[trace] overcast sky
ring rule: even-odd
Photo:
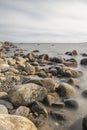
[[[0,41],[3,41],[8,40],[14,42],[87,42],[87,0],[0,0]]]

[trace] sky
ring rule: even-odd
[[[87,42],[87,0],[0,0],[0,41],[7,41],[18,42],[43,43],[50,43],[48,42],[55,43],[69,42],[73,43],[83,42]]]

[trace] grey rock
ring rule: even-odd
[[[5,105],[7,109],[13,109],[13,106],[10,102],[3,100],[0,99],[0,104]]]

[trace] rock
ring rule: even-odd
[[[34,113],[38,113],[38,115],[42,114],[46,116],[46,118],[48,114],[47,110],[43,104],[37,101],[33,102],[30,106],[31,111]]]
[[[16,110],[14,114],[16,115],[25,116],[23,117],[28,117],[30,110],[28,107],[24,106],[19,106]]]
[[[35,67],[29,64],[28,64],[25,66],[25,70],[29,75],[34,74],[35,74]]]
[[[57,63],[63,63],[64,60],[60,57],[52,57],[54,58],[50,58],[50,61]]]
[[[64,120],[66,120],[66,116],[61,112],[55,111],[51,111],[50,114],[53,119],[61,121]]]
[[[9,94],[9,100],[15,105],[13,106],[25,105],[26,106],[30,104],[35,101],[43,101],[43,100],[46,96],[47,95],[47,91],[46,88],[45,88],[33,83],[28,83],[30,84],[19,85],[15,87],[8,92]]]
[[[76,97],[76,92],[75,88],[70,85],[66,83],[60,83],[57,89],[57,91],[60,96],[60,97],[65,98],[71,98]]]
[[[71,98],[72,99],[64,99],[65,106],[68,108],[74,109],[78,109],[79,105],[77,101],[76,100]]]
[[[13,109],[13,105],[8,101],[2,100],[0,98],[0,104],[4,105],[7,109]]]
[[[11,67],[7,64],[0,64],[0,68],[2,71],[7,69]]]
[[[81,60],[80,63],[82,65],[87,65],[87,58],[85,58]]]
[[[47,74],[44,70],[40,70],[42,71],[36,73],[36,75],[37,75],[42,78],[47,78]]]
[[[3,105],[0,104],[0,114],[8,114],[8,112],[7,108]]]
[[[48,95],[46,97],[44,102],[48,105],[50,106],[58,100],[59,98],[57,93],[48,93]]]
[[[38,79],[31,79],[28,81],[42,86],[47,89],[48,92],[54,92],[57,86],[57,85],[56,81],[51,78],[47,78],[43,79],[42,78]]]
[[[22,63],[23,65],[26,61],[26,59],[20,56],[16,56],[15,59],[17,63]]]
[[[28,53],[26,57],[30,60],[28,61],[35,61],[35,55],[32,53]]]
[[[58,102],[52,103],[53,108],[54,107],[59,108],[64,108],[65,106],[66,105],[62,102],[56,101]]]
[[[58,72],[57,74],[57,69],[55,68],[51,68],[50,70],[49,68],[49,74],[50,72],[53,76],[57,76]]]
[[[0,99],[4,99],[8,98],[8,94],[7,93],[3,91],[4,92],[0,92]]]
[[[31,63],[31,65],[36,66],[38,66],[39,65],[37,61],[35,61]]]
[[[1,80],[0,87],[0,91],[2,92],[5,91],[3,92],[8,92],[9,90],[15,86],[16,82],[14,78],[8,77],[4,80]]]
[[[72,50],[74,51],[69,52],[71,51],[64,53],[67,55],[73,56],[77,56],[78,54],[76,50]]]
[[[82,124],[83,130],[87,130],[87,115],[85,116],[84,117],[82,121]]]
[[[33,50],[34,53],[38,53],[40,51],[38,50]]]
[[[9,65],[15,65],[16,61],[16,60],[12,58],[8,58],[7,61]]]
[[[46,54],[41,54],[43,55],[39,55],[39,59],[41,59],[42,63],[44,61],[48,61],[49,60],[49,56]]]
[[[82,96],[85,98],[87,98],[87,90],[85,90],[82,92]]]
[[[74,56],[78,55],[78,53],[75,49],[74,51],[73,49],[72,54]]]
[[[9,115],[5,114],[0,114],[0,130],[37,130],[37,129],[33,123],[28,119],[24,117],[15,115],[11,115],[7,114]]]
[[[64,62],[64,66],[65,65],[69,67],[77,67],[77,65],[78,65],[76,60],[72,58],[73,59],[69,59]]]
[[[57,75],[58,74],[65,77],[71,77],[76,78],[82,76],[83,73],[81,71],[75,70],[65,66],[58,66],[56,67],[57,71]]]
[[[83,57],[87,57],[87,53],[83,53],[81,54]]]
[[[7,47],[5,46],[11,46],[13,44],[9,41],[5,41],[3,44],[3,46]]]
[[[80,81],[76,78],[69,78],[67,81],[68,84],[73,85],[75,85]]]

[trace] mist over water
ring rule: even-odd
[[[82,119],[87,113],[87,99],[84,99],[81,94],[83,92],[81,91],[87,90],[87,66],[81,66],[80,63],[81,59],[85,58],[87,57],[82,57],[81,53],[87,53],[87,43],[77,43],[79,44],[72,43],[68,44],[70,43],[66,43],[58,44],[60,43],[56,44],[58,43],[42,44],[42,43],[40,44],[36,43],[28,44],[22,43],[24,44],[18,44],[19,48],[24,49],[22,50],[26,50],[25,53],[30,52],[32,52],[34,50],[39,50],[39,54],[47,54],[52,57],[57,56],[59,56],[67,59],[74,58],[76,59],[78,63],[78,67],[75,69],[81,70],[83,72],[83,76],[80,78],[80,82],[78,84],[80,87],[80,89],[77,89],[77,93],[78,95],[76,99],[78,102],[79,106],[78,110],[67,110],[66,108],[65,114],[69,116],[70,120],[70,122],[66,123],[66,127],[67,125],[69,129],[68,130],[82,130],[81,123],[82,123]],[[65,52],[69,51],[73,51],[71,50],[77,50],[78,54],[77,56],[69,56],[65,55]],[[67,128],[67,127],[63,128],[60,128],[60,130],[67,130]],[[57,130],[56,128],[55,130]]]

